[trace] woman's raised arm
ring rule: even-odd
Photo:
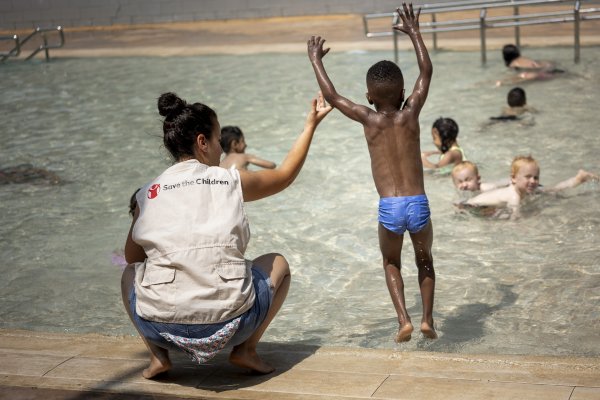
[[[270,196],[279,192],[291,185],[298,175],[306,159],[314,133],[318,125],[333,108],[326,104],[321,92],[319,92],[318,97],[312,100],[311,107],[305,123],[304,129],[295,142],[285,158],[279,167],[275,169],[254,171],[239,170],[242,186],[244,201],[253,201]]]

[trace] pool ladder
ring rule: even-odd
[[[11,57],[17,57],[20,55],[23,45],[25,44],[33,38],[41,35],[42,39],[42,43],[30,54],[25,59],[25,61],[29,60],[41,51],[45,51],[45,58],[47,62],[50,61],[49,50],[63,47],[65,42],[63,27],[58,26],[54,28],[42,28],[38,27],[30,34],[22,40],[20,40],[18,35],[0,36],[0,41],[14,41],[14,47],[10,50],[6,52],[0,52],[0,63],[5,61]],[[49,44],[47,34],[49,32],[57,32],[59,37],[59,42],[55,44]]]

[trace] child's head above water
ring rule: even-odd
[[[518,191],[522,193],[526,193],[530,194],[536,191],[539,185],[539,180],[540,170],[537,161],[530,155],[526,156],[518,156],[513,159],[511,166],[511,182]]]
[[[507,98],[507,102],[510,107],[524,107],[526,104],[526,96],[525,91],[521,88],[519,87],[515,87],[508,92]]]
[[[503,55],[503,58],[506,66],[509,66],[513,60],[517,59],[520,55],[520,51],[519,51],[518,47],[512,44],[509,44],[504,46],[502,51]]]
[[[446,153],[452,146],[456,141],[458,135],[459,129],[458,125],[453,119],[440,117],[434,123],[432,127],[432,133],[433,141],[436,146],[442,153]]]
[[[381,105],[391,105],[396,106],[399,110],[404,100],[404,82],[403,75],[399,67],[395,63],[385,60],[378,62],[370,67],[366,75],[367,93],[367,99],[370,104],[374,104],[376,108]]]
[[[220,143],[222,148],[225,153],[235,152],[239,153],[243,153],[246,147],[244,136],[242,131],[239,127],[235,126],[226,126],[221,128],[221,139]]]
[[[454,166],[451,173],[452,179],[455,186],[458,190],[465,191],[475,191],[480,190],[480,184],[481,180],[479,175],[478,168],[475,164],[469,161],[463,161]]]

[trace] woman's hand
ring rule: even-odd
[[[332,111],[333,107],[327,104],[325,100],[321,91],[319,91],[317,97],[313,99],[311,104],[311,108],[307,116],[306,123],[308,125],[315,127],[323,120],[328,113]]]
[[[276,194],[291,185],[298,175],[302,167],[307,156],[314,133],[317,126],[332,109],[332,106],[327,105],[321,92],[320,91],[317,97],[311,101],[311,107],[307,116],[303,132],[298,137],[283,161],[277,168],[270,170],[251,171],[243,170],[239,171],[242,183],[242,188],[244,201],[253,201]]]

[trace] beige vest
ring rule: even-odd
[[[147,258],[145,262],[136,264],[135,288],[137,299],[136,312],[145,319],[160,322],[194,324],[222,322],[240,315],[251,307],[255,298],[251,270],[251,261],[243,259],[250,236],[247,218],[244,211],[240,177],[238,170],[209,167],[193,159],[175,164],[139,191],[137,197],[140,213],[132,232],[133,240],[144,248]]]

